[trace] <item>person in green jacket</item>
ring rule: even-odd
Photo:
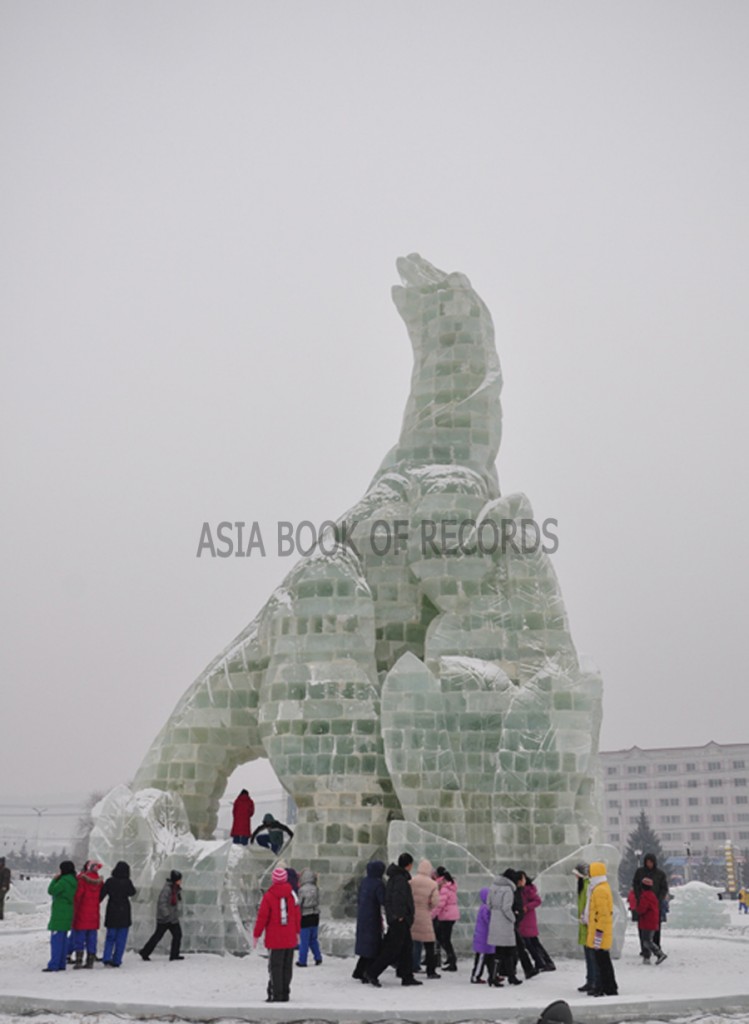
[[[52,896],[51,914],[49,923],[51,955],[48,965],[42,970],[47,973],[66,970],[67,941],[68,933],[72,926],[74,899],[77,887],[77,881],[74,864],[70,861],[63,861],[60,865],[60,871],[52,880],[48,887],[48,894]]]
[[[591,993],[597,991],[600,987],[600,981],[598,968],[593,950],[587,946],[588,925],[583,922],[583,915],[586,907],[588,892],[590,884],[589,865],[582,861],[572,870],[577,879],[577,908],[578,930],[578,943],[583,946],[586,965],[586,981],[577,991]]]

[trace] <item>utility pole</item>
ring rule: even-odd
[[[36,856],[39,856],[40,827],[42,815],[49,809],[46,807],[33,807],[31,808],[37,815],[36,838],[36,848],[35,852]]]

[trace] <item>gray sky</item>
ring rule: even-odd
[[[6,2],[0,4],[0,170],[2,579],[0,780],[21,800],[73,796],[129,778],[181,694],[209,660],[248,622],[291,565],[291,560],[195,559],[202,521],[258,520],[271,542],[278,519],[319,521],[339,515],[359,497],[398,432],[411,372],[410,344],[389,297],[396,257],[416,250],[443,269],[464,271],[492,310],[504,376],[504,437],[498,465],[502,491],[525,490],[539,518],[559,519],[557,567],[578,649],[591,655],[605,675],[603,748],[741,741],[747,738],[745,664],[748,488],[745,415],[747,360],[749,7],[743,2],[394,2]]]

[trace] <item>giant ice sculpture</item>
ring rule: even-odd
[[[167,865],[186,869],[187,948],[242,949],[247,939],[238,925],[238,878],[258,879],[271,863],[270,854],[231,852],[212,841],[219,800],[236,766],[266,756],[299,808],[295,838],[285,857],[318,870],[324,895],[329,947],[350,951],[342,922],[354,912],[356,885],[371,857],[395,856],[405,847],[447,865],[459,876],[466,909],[492,873],[512,864],[535,874],[574,854],[597,834],[596,754],[601,714],[601,678],[578,663],[555,571],[536,539],[531,506],[524,494],[500,495],[495,463],[501,438],[501,374],[490,313],[464,274],[441,272],[416,254],[397,261],[403,284],[392,293],[411,340],[415,365],[400,438],[384,459],[364,497],[328,533],[319,549],[300,561],[250,624],[212,662],[182,697],[138,769],[133,792],[118,790],[102,804],[92,842],[98,854],[118,855],[126,834],[140,837],[136,858],[144,891],[153,894]],[[173,821],[180,838],[165,843],[160,815]],[[565,922],[572,912],[561,898]]]

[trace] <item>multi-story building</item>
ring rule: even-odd
[[[689,852],[693,858],[704,856],[719,857],[724,853],[726,841],[731,840],[737,854],[749,848],[749,744],[720,744],[712,741],[700,747],[686,747],[641,749],[636,746],[626,750],[600,752],[604,798],[604,840],[623,850],[642,810],[661,841],[665,853],[679,863]]]

